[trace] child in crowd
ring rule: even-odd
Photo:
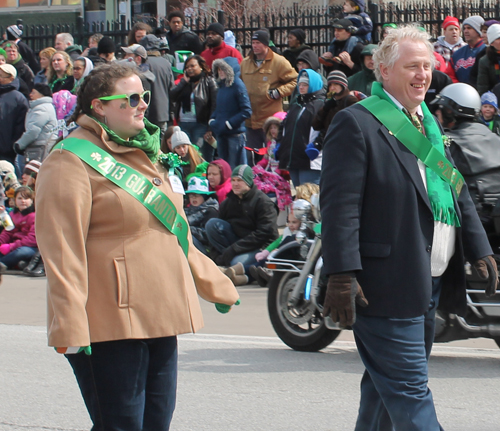
[[[191,231],[193,239],[193,243],[200,252],[207,254],[209,243],[206,233],[205,226],[208,220],[219,216],[219,205],[216,199],[214,198],[215,192],[209,191],[209,185],[207,179],[191,174],[188,178],[188,187],[186,193],[189,197],[189,205],[185,210],[186,215]]]
[[[371,34],[373,30],[373,25],[369,15],[365,11],[365,0],[345,0],[343,7],[343,14],[345,19],[349,19],[357,30],[353,34],[359,39],[361,43],[368,44],[371,40]]]
[[[273,172],[281,176],[281,172],[278,167],[279,163],[275,158],[275,154],[279,133],[280,126],[287,114],[281,111],[276,113],[272,116],[266,119],[264,123],[263,128],[267,140],[268,140],[266,148],[267,150],[263,158],[257,164],[265,170]]]
[[[211,191],[215,191],[216,192],[219,204],[221,204],[225,200],[228,193],[232,190],[231,181],[231,177],[232,171],[229,163],[222,159],[217,159],[212,162],[208,165],[207,172],[207,177]]]
[[[0,273],[8,269],[16,267],[21,261],[29,262],[38,250],[35,234],[35,223],[34,192],[29,187],[21,186],[16,189],[15,194],[15,209],[10,215],[15,226],[13,230],[8,231],[4,229],[0,235]]]
[[[197,166],[203,163],[204,161],[192,144],[187,134],[181,130],[180,126],[173,126],[173,132],[170,139],[171,143],[172,151],[179,155],[182,161],[189,163],[183,167],[184,178],[196,171]]]
[[[496,95],[492,92],[488,91],[481,96],[481,119],[484,123],[490,130],[500,136],[500,117],[498,114],[498,103]]]
[[[30,188],[33,190],[35,190],[36,179],[39,172],[41,166],[41,162],[37,160],[32,160],[25,165],[21,179],[22,179],[22,185]]]
[[[263,267],[269,255],[273,250],[278,249],[282,246],[294,240],[296,234],[300,228],[301,224],[300,220],[295,217],[293,213],[289,213],[287,221],[287,226],[284,230],[282,235],[279,237],[266,248],[255,255],[255,259],[257,260],[257,264],[249,267],[249,273],[258,283],[262,287],[266,287],[273,273]]]

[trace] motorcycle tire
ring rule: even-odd
[[[306,329],[298,324],[293,323],[283,315],[283,300],[294,284],[293,279],[299,276],[297,273],[275,272],[274,273],[268,285],[268,311],[272,325],[277,335],[283,342],[294,350],[308,352],[316,352],[326,347],[330,344],[337,338],[341,331],[328,329],[325,325],[324,320],[320,317],[320,323],[313,328],[311,321],[305,322]],[[294,316],[297,316],[300,321],[300,312],[296,308],[293,310],[287,310],[287,312],[295,312]]]

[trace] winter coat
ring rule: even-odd
[[[17,78],[10,83],[5,85],[0,85],[0,123],[3,127],[0,127],[0,159],[13,160],[16,156],[13,147],[14,143],[21,137],[24,131],[24,125],[25,119],[28,109],[28,102],[24,96],[18,91],[19,87],[19,79]]]
[[[82,51],[82,46],[78,45],[71,45],[66,48],[65,51],[70,57],[72,61],[74,61],[80,57],[81,57],[83,50]]]
[[[283,55],[290,63],[295,69],[298,73],[297,64],[298,58],[302,53],[303,51],[307,50],[311,50],[311,46],[304,44],[303,44],[298,47],[294,48],[287,48],[283,53]],[[313,69],[316,70],[316,68]]]
[[[252,115],[250,119],[246,120],[246,127],[253,129],[261,129],[266,119],[275,113],[283,110],[282,98],[291,95],[297,84],[297,73],[295,70],[285,58],[269,49],[266,57],[260,67],[256,65],[254,54],[251,52],[249,56],[245,57],[241,64],[241,78],[247,89],[251,104],[252,111]],[[279,90],[280,98],[276,100],[269,97],[268,91],[275,89]]]
[[[434,51],[441,55],[445,61],[447,66],[449,62],[452,54],[462,47],[466,45],[462,38],[460,37],[457,43],[453,45],[448,44],[445,40],[445,36],[439,36],[434,44]]]
[[[0,244],[10,244],[10,253],[20,247],[37,247],[37,242],[35,234],[35,210],[33,205],[20,212],[17,208],[9,214],[15,227],[10,232],[4,229],[0,235]]]
[[[280,141],[280,145],[276,155],[279,162],[279,168],[284,170],[297,169],[311,169],[311,161],[305,151],[308,144],[314,140],[319,133],[312,131],[312,121],[324,103],[323,88],[323,84],[320,75],[310,69],[303,69],[298,76],[307,73],[309,77],[309,91],[307,94],[298,96],[296,102],[290,106],[288,113],[283,123],[282,139]]]
[[[19,53],[23,59],[28,65],[34,74],[37,74],[41,68],[37,57],[34,53],[30,46],[21,40],[16,41],[19,51]]]
[[[169,46],[170,52],[173,53],[177,51],[190,51],[196,54],[200,54],[202,51],[202,45],[200,40],[198,36],[193,32],[184,26],[180,31],[174,34],[170,29],[167,33],[167,38]]]
[[[359,12],[345,13],[343,15],[344,19],[349,19],[357,30],[354,34],[363,42],[369,43],[371,40],[371,34],[373,30],[373,25],[372,21],[369,16],[365,11],[366,7],[365,0],[353,0],[355,4],[359,7]]]
[[[481,114],[480,119],[492,132],[498,135],[500,135],[500,116],[498,115],[494,115],[494,116],[490,121],[486,121]]]
[[[69,151],[52,151],[42,165],[37,178],[37,206],[36,229],[38,244],[44,261],[48,283],[48,334],[50,346],[87,346],[94,342],[129,339],[150,339],[197,331],[204,325],[197,294],[208,301],[232,305],[238,298],[238,293],[228,278],[219,271],[213,262],[196,249],[188,232],[189,251],[187,258],[176,237],[149,211],[125,190],[111,182]],[[137,170],[150,181],[154,179],[155,188],[166,194],[184,220],[183,195],[173,192],[168,176],[168,170],[158,162],[153,164],[142,149],[119,145],[111,140],[99,124],[86,115],[81,115],[77,122],[81,126],[69,136],[90,141],[112,155],[116,160]]]
[[[320,131],[324,135],[325,135],[334,117],[339,111],[356,103],[358,100],[355,96],[351,95],[346,89],[341,93],[333,98],[326,99],[323,106],[322,106],[313,120],[312,125],[315,130]]]
[[[37,73],[34,78],[33,84],[47,84],[47,80],[46,71],[47,70],[43,69],[38,72]]]
[[[201,124],[207,124],[216,107],[217,87],[215,80],[210,76],[203,76],[195,86],[193,82],[187,82],[182,78],[179,82],[170,92],[170,96],[174,105],[175,118],[179,121],[181,107],[182,104],[180,99],[184,89],[187,86],[191,87],[191,92],[194,92],[194,98],[196,117],[197,122]]]
[[[477,90],[479,93],[481,95],[486,92],[491,90],[494,86],[500,82],[500,76],[495,68],[495,65],[500,65],[500,57],[492,46],[486,48],[486,54],[479,60],[479,64],[477,82]]]
[[[187,220],[189,224],[192,235],[204,245],[210,245],[206,234],[205,225],[211,218],[215,218],[219,216],[219,204],[216,199],[209,197],[205,202],[198,206],[193,206],[191,205],[185,209]]]
[[[245,85],[240,78],[240,67],[236,58],[228,57],[223,60],[219,59],[215,60],[213,65],[214,75],[219,87],[217,94],[216,108],[212,115],[209,125],[216,137],[220,136],[244,133],[245,131],[244,121],[250,117],[252,113],[251,105]],[[223,70],[227,77],[223,80],[219,79],[218,70]]]
[[[211,162],[210,165],[217,165],[219,169],[221,180],[219,185],[212,188],[210,185],[209,189],[216,192],[219,204],[223,202],[226,198],[228,193],[232,190],[231,181],[232,170],[229,164],[225,160],[221,159],[218,159]]]
[[[66,90],[71,92],[73,90],[75,83],[74,77],[72,75],[70,76],[66,76],[62,78],[57,78],[57,75],[54,75],[50,83],[48,84],[54,94],[62,90]]]
[[[42,97],[36,100],[30,101],[30,108],[26,116],[25,123],[25,131],[17,143],[22,150],[35,146],[42,146],[46,148],[51,147],[57,138],[57,133],[52,131],[57,127],[57,120],[55,108],[50,97]],[[45,154],[40,158],[43,159]]]
[[[20,55],[19,55],[17,60],[11,63],[16,69],[17,73],[17,78],[21,79],[26,85],[30,93],[33,87],[34,74],[33,72]]]
[[[223,59],[229,57],[237,58],[238,64],[241,63],[243,59],[241,53],[237,49],[230,46],[226,44],[223,40],[218,47],[210,48],[205,49],[200,55],[206,60],[207,67],[211,70],[213,70],[213,62],[217,59]]]
[[[361,70],[361,60],[360,55],[364,47],[363,44],[359,43],[357,37],[350,36],[347,40],[343,41],[339,41],[335,39],[331,42],[328,51],[332,53],[334,57],[338,57],[340,53],[347,52],[350,56],[354,64],[352,69],[347,66],[343,62],[339,63],[334,62],[333,66],[329,67],[330,71],[334,70],[338,70],[343,72],[348,78]]]
[[[454,82],[470,83],[470,76],[471,70],[476,62],[476,58],[480,52],[482,52],[486,47],[481,38],[472,49],[468,44],[457,50],[452,55],[446,72]]]
[[[256,250],[263,249],[279,236],[277,226],[277,213],[275,205],[268,196],[267,196],[254,185],[241,199],[232,191],[228,193],[227,199],[220,205],[219,217],[229,223],[235,235],[240,239],[230,246],[235,255],[237,255]]]
[[[169,94],[174,86],[174,79],[170,63],[157,52],[157,56],[152,53],[148,53],[148,58],[146,62],[149,66],[149,70],[155,77],[154,81],[151,84],[151,102],[148,109],[147,116],[148,120],[155,124],[166,122],[171,120],[171,104]]]

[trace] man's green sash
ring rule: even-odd
[[[393,135],[415,155],[420,160],[453,188],[458,197],[464,184],[464,178],[457,169],[455,169],[445,156],[432,146],[431,142],[410,123],[401,113],[398,109],[386,101],[377,97],[370,97],[359,102],[363,106],[383,124],[389,131],[389,133]]]
[[[176,207],[169,198],[143,175],[128,165],[118,162],[107,152],[89,141],[75,138],[68,138],[57,144],[54,149],[66,150],[73,153],[99,173],[142,203],[170,232],[176,236],[186,256],[188,255],[188,225],[186,221],[177,211]]]

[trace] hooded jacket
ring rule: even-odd
[[[275,53],[269,48],[266,57],[260,66],[256,64],[253,51],[241,62],[241,79],[245,83],[251,103],[252,111],[252,115],[250,119],[246,120],[246,126],[252,129],[260,129],[267,118],[271,116],[275,113],[283,110],[282,98],[291,95],[297,83],[297,73],[288,61],[282,56]],[[275,100],[270,98],[268,92],[275,89],[280,93],[280,99]]]
[[[20,247],[37,247],[37,243],[35,233],[35,210],[33,205],[21,211],[16,208],[10,215],[10,216],[15,227],[11,231],[3,230],[0,236],[0,244],[10,244],[10,252],[11,252]]]
[[[371,96],[371,88],[372,84],[376,79],[374,71],[367,68],[364,63],[364,57],[367,55],[373,55],[374,50],[377,48],[377,45],[366,45],[363,49],[360,55],[362,70],[353,75],[348,78],[348,89],[353,90],[359,91],[363,93],[367,96]]]
[[[373,24],[369,16],[365,11],[366,7],[365,4],[365,0],[353,0],[355,4],[359,7],[359,11],[355,13],[344,13],[344,18],[350,20],[357,29],[357,30],[354,34],[362,40],[368,43],[371,41],[371,33],[373,30]]]
[[[297,82],[303,74],[307,74],[309,78],[309,86],[308,93],[303,95],[299,95],[296,100],[290,107],[287,116],[283,122],[282,137],[277,154],[280,169],[289,170],[311,169],[311,161],[305,152],[307,145],[315,140],[319,133],[312,129],[312,122],[317,113],[324,103],[323,87],[323,83],[320,75],[311,69],[304,69],[298,75]]]
[[[310,46],[306,44],[302,44],[298,47],[294,48],[287,48],[283,53],[283,55],[290,63],[295,69],[298,73],[297,65],[298,59],[301,54],[305,51],[307,50],[311,50]],[[315,71],[318,68],[314,68]]]
[[[198,36],[193,32],[184,26],[179,32],[173,33],[171,29],[167,33],[167,39],[171,53],[178,51],[190,51],[196,54],[200,54],[202,51],[202,45],[200,40]]]
[[[219,203],[222,203],[226,198],[228,193],[232,190],[231,183],[231,177],[232,171],[230,166],[224,159],[218,159],[211,162],[210,165],[217,165],[219,169],[221,180],[219,185],[214,187],[209,187],[210,190],[216,192]]]
[[[14,160],[16,154],[13,148],[14,143],[21,137],[24,131],[24,125],[25,119],[28,109],[28,102],[24,96],[18,91],[19,87],[19,79],[17,78],[10,83],[5,85],[0,85],[0,123],[3,127],[0,127],[0,159]]]
[[[220,207],[219,217],[223,220],[229,222],[234,233],[240,239],[230,246],[235,255],[236,255],[265,248],[279,236],[277,225],[277,211],[275,205],[268,196],[258,189],[255,183],[247,193],[243,195],[241,199],[231,191]]]
[[[347,77],[351,76],[361,70],[361,66],[360,55],[364,47],[362,43],[358,42],[358,37],[352,36],[347,39],[348,40],[340,41],[334,38],[329,47],[328,51],[332,53],[334,57],[338,57],[340,53],[347,52],[350,56],[354,64],[352,69],[343,63],[334,63],[331,70],[339,70],[343,72]]]
[[[75,45],[68,46],[65,50],[65,51],[70,57],[72,61],[74,61],[79,58],[82,54],[83,51],[82,46],[78,45],[75,44]]]
[[[240,77],[240,67],[236,58],[228,57],[229,58],[215,60],[213,66],[214,76],[219,87],[217,94],[216,108],[211,117],[209,124],[212,131],[216,136],[240,134],[245,132],[244,121],[252,116],[252,111],[251,106],[246,87]],[[219,74],[220,69],[226,74],[226,79],[220,79]]]
[[[219,46],[212,48],[208,47],[200,54],[206,61],[207,67],[211,70],[213,70],[213,62],[217,59],[223,59],[228,57],[232,57],[237,59],[239,65],[243,59],[241,53],[237,49],[232,47],[228,45],[222,40]]]
[[[22,150],[24,150],[30,146],[51,146],[57,138],[57,133],[53,131],[57,126],[57,118],[55,109],[51,97],[43,97],[29,102],[30,108],[26,116],[25,123],[25,131],[17,143]]]

